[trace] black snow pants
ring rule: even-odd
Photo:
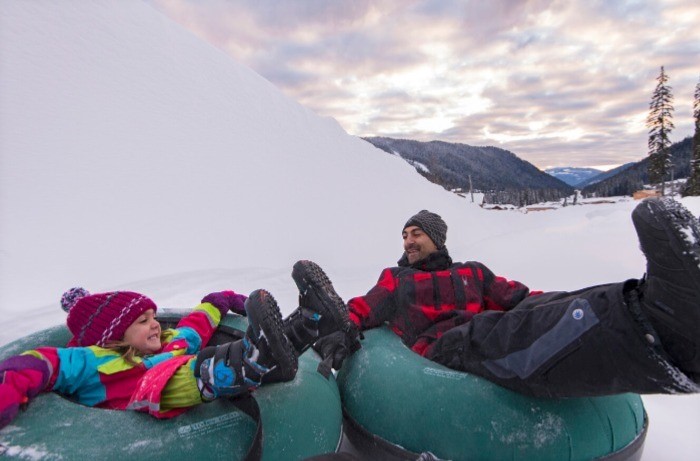
[[[700,388],[672,364],[659,341],[657,334],[647,320],[632,288],[637,286],[637,279],[625,282],[591,287],[573,292],[552,292],[528,297],[509,312],[489,311],[478,314],[469,322],[447,331],[436,342],[428,358],[456,370],[465,371],[481,376],[495,383],[523,394],[540,397],[576,397],[608,395],[628,392],[639,393],[682,393],[699,392]]]

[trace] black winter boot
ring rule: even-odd
[[[282,318],[274,298],[265,290],[255,290],[246,301],[245,305],[249,326],[243,339],[229,343],[205,348],[198,354],[195,366],[195,375],[203,400],[208,401],[221,397],[237,396],[253,390],[263,384],[294,379],[298,366],[296,353],[292,345],[283,333]]]
[[[639,204],[631,214],[647,264],[646,277],[637,289],[643,312],[648,315],[652,325],[657,332],[664,348],[676,366],[696,382],[700,382],[700,226],[697,219],[679,203],[668,197],[648,199]]]
[[[245,394],[259,387],[262,375],[268,370],[263,367],[251,366],[244,361],[244,356],[248,354],[252,345],[249,341],[240,340],[232,342],[204,348],[198,353],[194,372],[203,402],[207,402],[222,397],[233,397]]]
[[[290,339],[297,351],[301,353],[313,344],[317,339],[338,331],[343,331],[350,334],[356,331],[356,327],[349,317],[346,305],[334,289],[330,280],[321,268],[312,261],[300,260],[293,267],[292,276],[299,290],[299,308],[292,313],[285,321],[284,327],[285,333]]]
[[[292,380],[295,376],[298,368],[298,357],[293,345],[284,332],[283,320],[277,303],[270,293],[263,289],[252,292],[245,302],[245,308],[249,324],[246,335],[259,351],[259,356],[250,357],[257,363],[269,368],[269,372],[264,374],[262,382],[267,383]]]

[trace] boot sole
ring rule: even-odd
[[[277,302],[271,294],[265,290],[260,289],[251,293],[247,302],[255,303],[256,309],[246,309],[249,320],[249,323],[257,325],[264,335],[271,352],[277,364],[277,368],[264,377],[264,381],[268,382],[279,381],[287,381],[293,379],[298,369],[298,360],[294,347],[284,333],[283,320]]]
[[[664,267],[658,261],[668,257],[668,255],[660,255],[655,248],[662,248],[664,243],[668,242],[673,254],[684,270],[691,274],[695,286],[700,289],[700,222],[683,205],[670,198],[665,197],[658,199],[647,199],[634,209],[632,219],[640,237],[640,244],[646,257],[653,260],[655,264]],[[681,270],[666,267],[670,271],[676,271]],[[643,231],[646,237],[641,237]]]
[[[345,303],[335,290],[330,280],[323,270],[314,262],[307,260],[301,260],[294,264],[292,272],[292,276],[300,292],[304,293],[308,290],[313,290],[321,301],[322,307],[325,310],[319,314],[331,317],[339,330],[348,331],[352,323]]]

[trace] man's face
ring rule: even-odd
[[[415,262],[423,259],[432,253],[437,251],[437,247],[434,243],[423,230],[416,226],[409,226],[403,230],[402,234],[404,242],[403,244],[405,252],[406,252],[409,264],[413,264]]]

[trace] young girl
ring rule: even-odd
[[[303,304],[284,322],[272,294],[264,290],[255,290],[248,298],[232,291],[211,293],[189,314],[181,319],[176,328],[162,331],[156,318],[157,308],[152,300],[141,294],[125,291],[91,294],[80,288],[70,289],[61,299],[62,307],[68,312],[67,325],[73,336],[66,348],[41,347],[7,359],[0,363],[0,429],[8,424],[17,414],[20,407],[42,391],[56,391],[86,405],[103,408],[144,411],[158,418],[169,418],[182,413],[189,407],[224,396],[235,396],[254,390],[262,384],[294,379],[297,369],[297,356],[319,337],[343,328],[349,317],[341,299],[331,297],[327,278],[314,263],[303,261],[294,266],[304,266],[293,275],[305,294],[299,298],[302,303],[310,302],[311,308]],[[226,344],[204,348],[223,317],[230,310],[248,317],[249,326],[243,339]]]

